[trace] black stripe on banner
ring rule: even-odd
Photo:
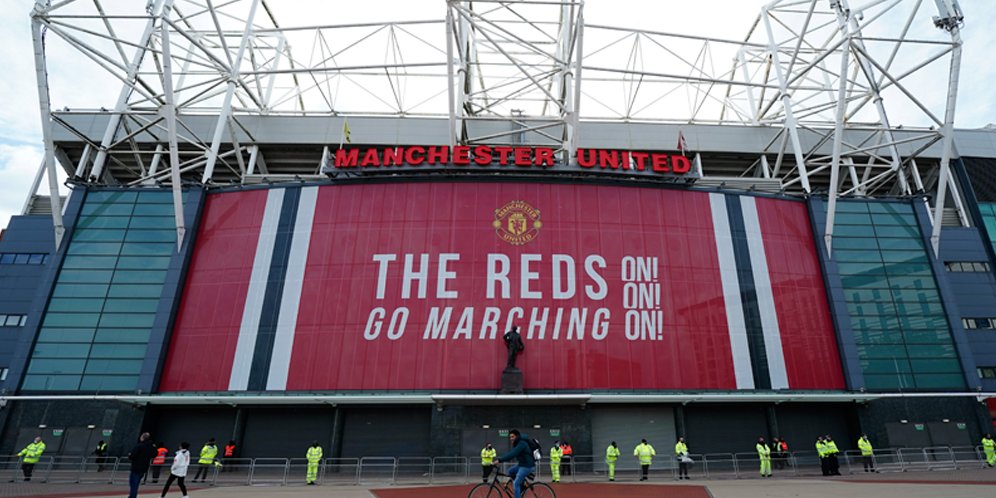
[[[728,194],[726,202],[739,284],[746,331],[754,381],[755,389],[771,389],[763,331],[750,257],[749,248],[740,200],[740,196]]]
[[[296,217],[301,193],[301,187],[291,187],[285,189],[274,245],[260,317],[259,327],[256,339],[247,388],[250,391],[264,391],[266,386],[278,321],[281,301],[287,270]]]

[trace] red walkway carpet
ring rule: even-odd
[[[689,485],[673,485],[663,486],[657,485],[613,484],[605,483],[603,484],[561,484],[554,487],[558,498],[657,498],[665,495],[671,498],[710,498],[709,494],[704,487]],[[466,498],[472,486],[468,485],[452,486],[380,489],[372,490],[374,494],[380,498]]]

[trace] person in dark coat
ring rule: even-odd
[[[129,451],[128,456],[131,463],[130,467],[129,482],[130,489],[128,498],[137,498],[138,488],[143,477],[148,471],[152,461],[156,455],[156,451],[150,441],[150,433],[142,433],[137,444]]]

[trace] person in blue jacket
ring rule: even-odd
[[[512,445],[512,450],[506,454],[496,458],[496,462],[510,461],[513,459],[517,459],[517,464],[508,470],[509,476],[514,476],[514,498],[521,498],[522,494],[522,484],[530,473],[535,470],[535,461],[528,444],[528,436],[524,436],[516,429],[512,429],[509,433],[509,438]]]

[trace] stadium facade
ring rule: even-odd
[[[465,102],[447,117],[245,112],[230,105],[247,89],[234,79],[219,82],[226,104],[214,112],[178,112],[169,67],[157,66],[162,92],[130,71],[119,109],[50,111],[44,74],[47,158],[38,176],[61,165],[71,177],[68,198],[32,194],[22,216],[14,217],[0,240],[0,389],[0,453],[10,454],[41,431],[54,454],[83,455],[101,438],[120,454],[143,428],[165,442],[236,439],[244,457],[298,456],[316,438],[330,457],[471,455],[515,426],[544,440],[570,439],[577,454],[597,454],[613,439],[625,445],[645,437],[665,448],[683,434],[697,453],[751,451],[757,437],[780,437],[805,449],[820,434],[833,434],[846,449],[865,431],[879,447],[972,445],[993,428],[996,388],[996,132],[952,129],[946,117],[938,127],[908,128],[852,123],[829,100],[840,126],[795,121],[785,88],[806,91],[781,77],[750,84],[730,76],[726,86],[747,93],[783,85],[782,96],[758,94],[752,124],[578,119],[571,94],[579,80],[562,74],[560,115],[497,117],[474,112],[473,92],[451,85],[450,102]],[[169,60],[170,35],[184,34],[165,1],[148,11],[149,29],[137,45]],[[524,395],[498,395],[506,359],[502,335],[514,325],[522,330]],[[827,19],[842,18],[853,48],[849,59],[835,46],[806,56],[868,68],[875,59],[846,27],[855,13],[830,8]],[[580,48],[581,2],[563,2],[558,24],[564,46]],[[956,61],[960,11],[936,23]],[[462,38],[464,3],[450,1],[447,46]],[[58,33],[63,12],[40,9],[33,21]],[[872,87],[838,85],[850,105],[878,91]],[[499,29],[483,15],[465,20],[483,29]],[[561,61],[580,75],[581,62],[559,51]],[[152,106],[133,90],[140,86],[160,100]],[[783,110],[768,123],[764,99]],[[182,61],[201,48],[191,40]],[[201,91],[177,82],[178,93]]]

